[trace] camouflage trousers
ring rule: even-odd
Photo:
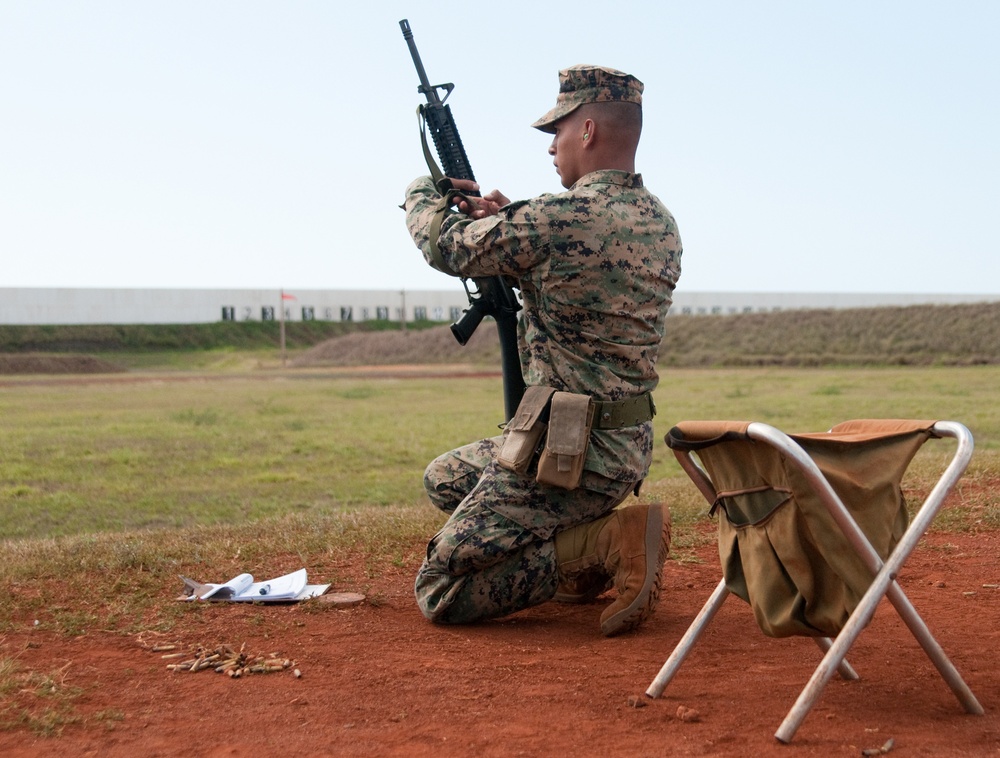
[[[469,444],[438,457],[425,470],[424,485],[434,505],[451,515],[441,530],[428,542],[427,553],[414,585],[417,602],[425,616],[436,623],[459,624],[500,617],[551,599],[555,595],[559,579],[554,543],[555,532],[599,517],[611,511],[631,491],[631,483],[617,482],[588,473],[583,487],[570,491],[538,485],[532,476],[522,476],[497,466],[494,459],[501,437]]]

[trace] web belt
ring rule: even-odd
[[[647,392],[640,395],[622,400],[614,401],[594,401],[596,408],[593,427],[600,429],[610,429],[630,427],[652,420],[656,412],[651,393]]]

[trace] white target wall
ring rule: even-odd
[[[281,320],[282,314],[287,321],[320,320],[329,321],[406,320],[455,321],[468,305],[468,299],[459,282],[451,290],[388,290],[210,289],[0,288],[0,325],[153,324],[206,323],[227,320]],[[695,292],[677,291],[670,315],[724,315],[740,313],[823,308],[852,308],[985,302],[1000,301],[1000,293],[988,294],[775,293]]]

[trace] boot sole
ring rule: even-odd
[[[601,631],[604,636],[611,636],[634,629],[649,617],[658,605],[663,566],[669,553],[669,539],[663,540],[665,506],[649,508],[646,517],[645,546],[646,552],[646,575],[643,587],[631,604],[601,622]]]

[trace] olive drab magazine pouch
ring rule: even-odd
[[[704,440],[695,450],[717,489],[711,512],[718,518],[718,547],[727,589],[751,604],[757,624],[766,635],[777,637],[796,635],[836,636],[875,576],[849,543],[799,468],[787,465],[786,457],[777,449],[739,438],[735,428],[729,441]],[[899,482],[917,449],[928,439],[933,422],[921,422],[916,428],[872,435],[841,428],[832,433],[789,435],[815,462],[883,561],[906,530],[909,516]],[[676,428],[670,434],[691,434]]]
[[[544,448],[539,457],[536,479],[539,483],[572,490],[579,486],[581,479],[594,417],[595,407],[589,396],[565,392],[555,392],[550,402],[548,431]]]
[[[525,475],[538,457],[536,479],[539,483],[572,490],[580,484],[596,407],[588,395],[557,391],[550,387],[530,386],[526,390],[514,416],[505,426],[504,437],[497,459],[498,466]]]
[[[781,742],[789,742],[835,672],[845,681],[860,678],[845,655],[869,624],[884,598],[905,622],[897,629],[911,633],[968,714],[983,714],[982,707],[906,595],[896,578],[971,462],[974,444],[970,431],[957,421],[865,419],[841,423],[821,434],[788,434],[765,423],[741,421],[682,421],[669,431],[666,441],[682,468],[709,503],[718,523],[718,548],[723,576],[645,692],[650,697],[659,698],[729,595],[737,595],[751,606],[756,623],[764,634],[774,637],[808,636],[823,653],[822,659],[774,736]],[[939,458],[922,461],[922,471],[939,469],[938,479],[909,515],[900,483],[912,459],[928,439],[954,438],[954,452],[946,464],[938,466]],[[767,650],[747,651],[748,658],[766,658]]]
[[[552,387],[536,386],[527,387],[515,414],[505,426],[504,439],[496,462],[502,467],[520,474],[525,474],[535,457],[544,434],[548,427],[549,403],[555,391]]]

